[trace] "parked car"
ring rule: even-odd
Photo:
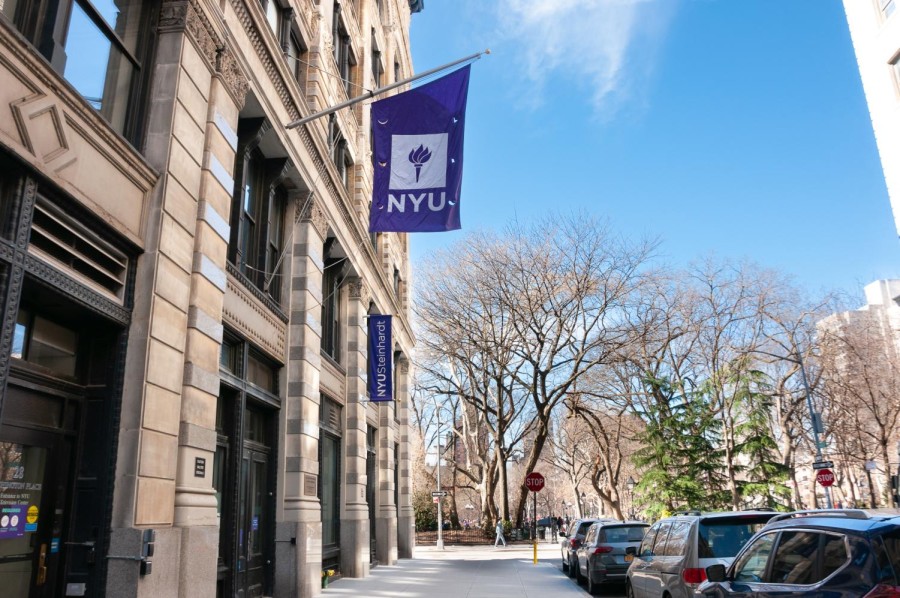
[[[588,518],[584,519],[577,519],[572,521],[564,538],[560,543],[562,568],[563,572],[567,572],[570,577],[575,577],[575,566],[576,560],[575,551],[581,544],[587,531],[591,525],[600,520],[595,518]],[[612,519],[604,519],[604,521],[616,521]]]
[[[701,595],[709,598],[744,597],[779,598],[789,596],[826,596],[830,598],[887,598],[900,596],[900,513],[882,514],[857,510],[830,510],[826,511],[802,511],[776,516],[752,538],[730,566],[716,565],[707,568],[708,581],[700,586]]]
[[[701,596],[697,590],[701,582],[706,579],[706,567],[716,564],[729,565],[745,543],[776,514],[771,511],[739,511],[735,512],[707,513],[691,512],[678,514],[658,521],[647,532],[627,573],[626,594],[629,598],[662,598],[666,596],[682,598],[695,598]]]
[[[591,524],[580,547],[576,551],[575,575],[579,582],[584,581],[590,594],[594,594],[601,585],[624,582],[629,567],[649,525],[641,522],[599,521]]]

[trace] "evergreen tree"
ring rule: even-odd
[[[676,510],[691,509],[721,509],[727,494],[723,489],[723,477],[721,473],[721,452],[718,446],[720,423],[711,407],[708,393],[703,387],[686,390],[684,383],[672,383],[666,379],[646,378],[643,383],[651,399],[642,415],[647,425],[638,437],[644,446],[634,456],[635,464],[644,471],[636,488],[648,516],[655,518]]]
[[[736,385],[735,397],[740,410],[746,418],[736,426],[735,430],[741,441],[736,446],[737,453],[746,456],[748,464],[744,469],[744,480],[740,481],[739,488],[743,500],[754,505],[786,511],[790,498],[791,491],[787,484],[791,470],[780,461],[777,443],[771,433],[772,428],[771,415],[773,411],[773,400],[768,388],[766,375],[758,370],[748,370],[741,374],[733,376],[731,382]]]

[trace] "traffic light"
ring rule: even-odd
[[[155,530],[151,529],[144,529],[142,536],[142,543],[140,575],[149,575],[152,571],[152,558],[154,554],[155,542],[156,537]]]

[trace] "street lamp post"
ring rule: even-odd
[[[436,548],[443,550],[444,546],[442,534],[443,523],[442,520],[442,495],[440,494],[442,490],[441,480],[442,458],[442,433],[440,409],[435,402],[436,407],[437,429],[437,435],[438,439],[437,448],[437,473],[436,477],[438,494],[437,497],[437,535]]]
[[[626,483],[627,488],[629,492],[629,508],[628,519],[634,519],[635,516],[634,513],[633,494],[636,483],[633,477],[629,476]]]

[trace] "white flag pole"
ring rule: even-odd
[[[392,90],[412,82],[452,67],[462,63],[479,59],[483,54],[490,54],[490,49],[486,49],[484,52],[479,52],[402,80],[374,90],[368,91],[364,94],[346,101],[324,110],[286,124],[285,128],[290,129],[298,127],[306,123],[316,119],[333,113],[341,109],[348,107],[365,100]]]

